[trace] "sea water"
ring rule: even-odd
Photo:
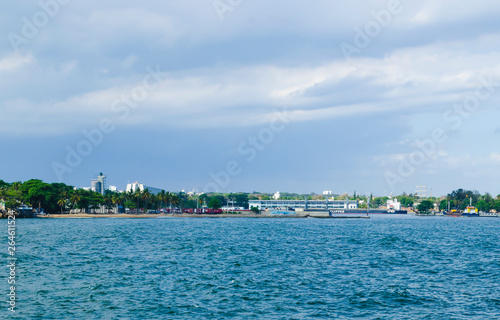
[[[375,215],[370,219],[255,219],[237,218],[213,219],[209,218],[101,219],[29,219],[16,221],[16,313],[8,312],[9,272],[7,267],[0,269],[0,289],[4,294],[0,306],[0,318],[37,319],[353,319],[500,319],[500,218],[464,218]],[[7,220],[2,220],[0,225],[5,231],[2,259],[7,266]]]

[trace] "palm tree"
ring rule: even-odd
[[[63,205],[64,207],[66,203],[66,199],[61,198],[61,199],[58,200],[57,203],[60,207],[61,209],[61,214],[63,214]]]
[[[158,210],[163,207],[163,202],[165,198],[165,194],[166,194],[164,190],[162,190],[158,195],[157,193],[158,205]]]
[[[124,203],[126,202],[133,201],[135,196],[135,192],[131,190],[129,190],[124,196]],[[132,207],[129,203],[129,207],[131,208]]]
[[[171,204],[172,204],[176,205],[180,203],[180,197],[176,194],[172,193],[171,196]]]
[[[165,199],[165,201],[169,203],[169,211],[171,214],[172,210],[172,205],[173,193],[169,192],[166,192]]]
[[[141,197],[143,201],[144,199],[145,203],[145,209],[147,212],[148,208],[148,201],[151,197],[151,194],[148,189],[145,189],[142,194]]]
[[[143,192],[139,189],[135,191],[133,195],[136,199],[137,203],[137,207],[136,209],[138,213],[139,211],[140,205],[140,201],[142,193]]]
[[[113,199],[113,195],[108,192],[107,191],[104,195],[103,200],[104,206],[107,212],[112,209],[114,204]]]
[[[203,199],[198,196],[196,201],[197,203],[197,210],[203,203]]]
[[[115,193],[112,196],[111,201],[115,206],[116,204],[116,211],[118,214],[119,210],[119,205],[121,202],[121,195],[123,194]]]
[[[76,192],[75,192],[71,195],[70,200],[73,206],[73,208],[75,208],[78,202],[79,203],[81,200],[81,196]]]

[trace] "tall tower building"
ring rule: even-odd
[[[95,192],[100,193],[104,195],[106,188],[106,176],[101,172],[97,177],[95,181],[94,179],[91,183],[91,190]]]

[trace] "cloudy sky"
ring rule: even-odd
[[[92,1],[46,0],[38,1],[5,1],[1,4],[0,79],[0,179],[10,182],[38,178],[48,182],[63,182],[80,187],[89,186],[91,178],[104,171],[110,184],[123,188],[129,180],[172,190],[317,192],[390,194],[413,193],[417,185],[427,185],[434,195],[446,194],[457,188],[475,189],[496,195],[500,193],[500,49],[500,2],[492,0],[464,1],[333,1],[193,0],[189,1],[129,0]]]

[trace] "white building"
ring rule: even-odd
[[[330,190],[325,190],[327,191],[323,191],[323,195],[332,195],[332,191]]]
[[[109,186],[109,190],[113,192],[117,192],[117,187],[115,186]]]
[[[134,192],[140,190],[141,192],[145,192],[143,191],[148,190],[151,194],[155,194],[155,195],[163,191],[163,189],[147,186],[143,184],[136,182],[132,183],[127,184],[126,192]]]
[[[280,199],[280,192],[279,191],[275,193],[273,197],[274,200],[276,200]]]
[[[350,200],[249,200],[249,209],[255,207],[261,210],[287,210],[291,209],[314,210],[321,210],[344,209],[358,209],[358,202]]]

